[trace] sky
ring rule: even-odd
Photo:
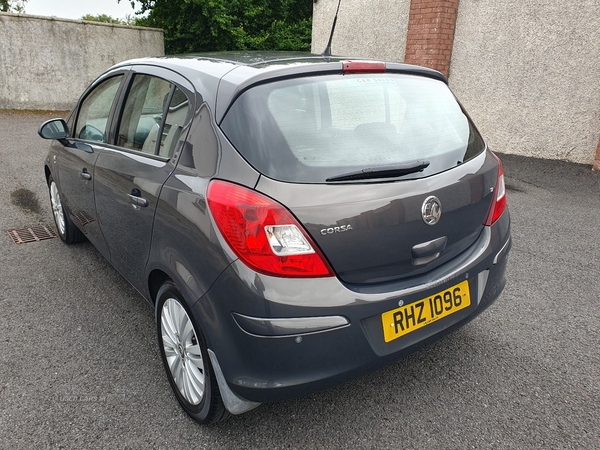
[[[97,15],[100,14],[106,14],[115,18],[123,19],[128,15],[133,15],[135,10],[131,7],[130,0],[121,0],[119,4],[116,0],[29,0],[25,6],[25,14],[45,16],[55,16],[61,18],[74,19],[78,19],[87,14]]]

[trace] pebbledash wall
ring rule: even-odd
[[[0,13],[0,109],[70,110],[81,93],[98,75],[117,62],[138,57],[164,55],[163,30],[42,17],[18,14]]]
[[[342,0],[332,47],[334,54],[382,59],[423,65],[434,68],[449,76],[450,86],[469,112],[493,149],[501,152],[590,164],[600,172],[600,28],[597,21],[600,16],[600,0],[374,0]],[[317,0],[314,4],[312,52],[319,53],[326,47],[338,0]]]

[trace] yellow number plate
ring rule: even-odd
[[[462,309],[466,308],[471,305],[468,280],[466,280],[458,284],[432,296],[406,305],[382,314],[383,333],[385,342],[389,342],[452,314]]]

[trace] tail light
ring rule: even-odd
[[[333,271],[314,243],[291,213],[279,203],[257,192],[238,185],[220,180],[213,180],[208,187],[207,198],[209,207],[218,228],[229,245],[243,263],[259,273],[282,277],[326,277],[333,276]]]
[[[502,214],[506,208],[507,203],[506,196],[506,192],[503,169],[502,162],[496,155],[491,153],[498,162],[499,167],[497,181],[493,195],[493,200],[486,218],[484,225],[491,226]]]
[[[386,65],[384,62],[372,61],[351,61],[343,61],[342,66],[344,74],[372,73],[384,73],[386,70]]]

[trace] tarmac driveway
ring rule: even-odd
[[[41,224],[53,225],[42,168],[47,146],[35,133],[40,122],[55,115],[0,112],[0,252],[2,259],[0,278],[0,448],[205,448],[209,449],[350,448],[600,448],[600,176],[592,173],[589,166],[503,155],[514,242],[508,268],[508,285],[499,300],[475,321],[447,338],[371,375],[304,399],[265,406],[212,427],[200,427],[187,418],[172,395],[160,362],[152,309],[89,243],[66,247],[58,238],[18,245],[9,238],[7,230]]]

